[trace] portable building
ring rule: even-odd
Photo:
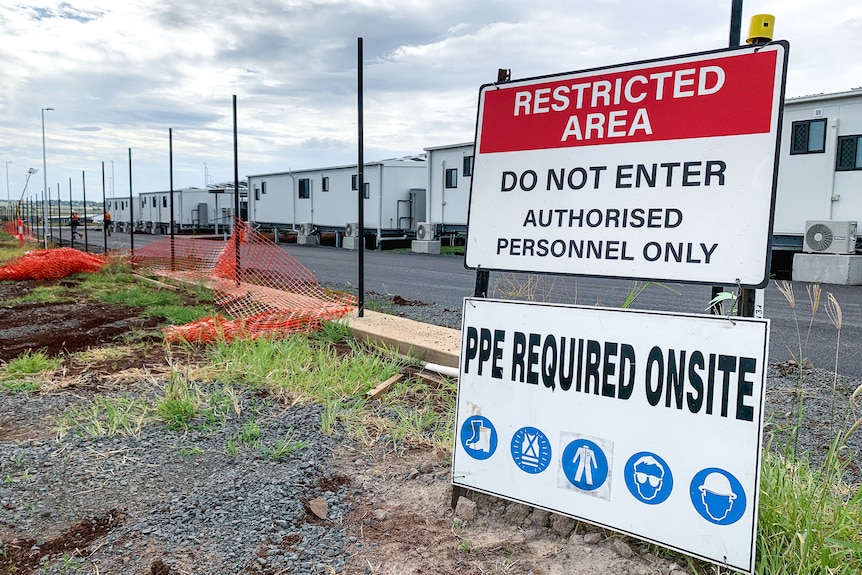
[[[774,249],[811,251],[804,244],[804,239],[814,222],[862,222],[862,88],[838,93],[822,94],[788,99],[785,104],[780,147],[780,159],[774,225]]]
[[[211,231],[218,232],[231,227],[235,207],[233,186],[211,186],[207,189],[193,187],[174,190],[173,211],[176,231]],[[134,219],[136,223],[136,229],[153,233],[169,233],[171,196],[170,190],[141,193],[134,205]],[[240,189],[240,216],[247,210],[247,195],[241,182]]]
[[[356,223],[358,216],[358,173],[356,164],[351,165],[254,175],[248,176],[249,196],[249,220],[260,226],[273,228],[286,227],[298,230],[302,224],[312,226],[321,231],[341,231]],[[363,168],[364,222],[366,230],[376,230],[377,237],[402,235],[415,227],[424,211],[425,186],[427,178],[425,156],[420,155],[365,163]]]
[[[440,232],[466,232],[470,188],[473,170],[474,150],[473,142],[425,148],[428,164],[427,175],[428,179],[426,197],[428,223],[441,224]]]

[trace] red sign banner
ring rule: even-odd
[[[482,91],[481,130],[478,136],[479,153],[495,153],[625,143],[674,140],[765,133],[769,132],[772,112],[777,51],[763,51],[668,64],[654,63],[647,66],[599,71],[563,76],[540,83],[521,84],[517,82],[487,87]]]

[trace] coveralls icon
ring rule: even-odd
[[[665,469],[661,464],[654,456],[646,455],[639,458],[634,465],[634,484],[643,501],[649,501],[655,498],[661,489],[665,473]]]
[[[573,463],[577,464],[577,469],[574,477],[576,482],[585,481],[587,485],[592,486],[593,482],[592,472],[597,467],[595,452],[587,445],[582,445],[577,450]]]
[[[482,420],[474,420],[470,422],[473,432],[472,437],[465,442],[467,448],[488,453],[491,451],[491,429],[484,426]]]
[[[737,497],[733,490],[729,480],[726,476],[718,472],[711,472],[705,478],[703,482],[698,488],[701,494],[701,498],[706,512],[714,521],[719,522],[723,521],[729,514]]]
[[[613,446],[611,442],[598,438],[594,441],[582,436],[561,432],[561,442],[566,442],[570,436],[575,438],[566,443],[561,455],[560,466],[561,475],[558,487],[569,489],[568,485],[573,485],[576,489],[586,492],[592,496],[608,500],[610,496],[610,486],[608,481],[611,470],[609,457],[612,457]]]

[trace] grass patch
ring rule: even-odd
[[[41,351],[33,352],[27,351],[5,365],[3,369],[5,373],[11,376],[28,375],[33,375],[38,374],[56,369],[60,364],[60,360],[56,358],[50,358],[45,352]]]
[[[326,338],[331,336],[311,336],[304,334],[297,334],[288,338],[279,340],[264,338],[253,340],[238,340],[230,343],[218,342],[210,346],[209,353],[219,379],[231,383],[241,384],[256,389],[268,389],[278,396],[288,396],[300,401],[314,401],[322,403],[332,399],[348,399],[364,393],[378,382],[386,379],[399,371],[401,364],[399,360],[376,350],[364,348],[351,340],[349,351],[342,356]]]
[[[245,423],[235,438],[239,443],[255,445],[260,440],[261,432],[259,425],[253,419]]]
[[[24,255],[29,248],[29,246],[19,246],[19,243],[16,237],[11,236],[4,232],[0,232],[0,264],[4,264],[17,259]]]
[[[96,437],[120,435],[139,436],[144,426],[153,420],[153,409],[146,401],[139,398],[96,396],[84,406],[68,408],[61,416],[57,430],[58,437],[62,438],[69,433],[85,436]]]
[[[54,286],[37,286],[25,295],[17,298],[10,298],[6,300],[5,305],[12,306],[27,303],[56,303],[66,301],[70,301],[72,298],[68,289],[63,286],[56,285]]]
[[[377,441],[382,440],[398,448],[409,447],[429,447],[436,450],[446,450],[451,449],[455,419],[456,383],[446,381],[438,385],[429,384],[426,380],[417,378],[406,378],[396,383],[379,398],[379,404],[371,414],[352,420],[354,433],[365,434],[366,440]]]
[[[465,246],[441,246],[440,251],[441,255],[457,255],[461,256],[465,255]]]
[[[791,452],[777,453],[769,448],[765,451],[760,484],[761,491],[757,559],[757,573],[776,575],[833,573],[838,574],[862,573],[862,485],[854,492],[840,480],[846,465],[837,456],[841,450],[837,442],[832,445],[830,455],[821,467],[812,467],[806,458],[796,456]]]
[[[13,379],[9,380],[0,380],[0,390],[16,393],[23,393],[27,394],[35,392],[40,389],[40,385],[38,382],[31,380],[20,380]]]
[[[280,440],[272,448],[265,448],[261,451],[265,456],[273,461],[279,461],[289,456],[293,453],[309,446],[307,442],[294,439],[291,431],[287,436]]]
[[[156,305],[147,309],[143,315],[150,317],[156,317],[164,320],[173,325],[184,325],[203,318],[215,315],[217,311],[213,306],[197,306],[191,307],[180,305]]]
[[[203,399],[202,394],[197,385],[189,383],[175,371],[171,375],[170,379],[163,389],[163,395],[156,403],[155,410],[158,417],[168,428],[175,430],[183,430],[188,429],[190,422],[200,414]]]

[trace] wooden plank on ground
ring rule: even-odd
[[[390,387],[395,383],[399,381],[404,377],[403,374],[396,374],[383,382],[379,384],[375,387],[367,392],[365,393],[369,399],[375,399],[382,394]]]

